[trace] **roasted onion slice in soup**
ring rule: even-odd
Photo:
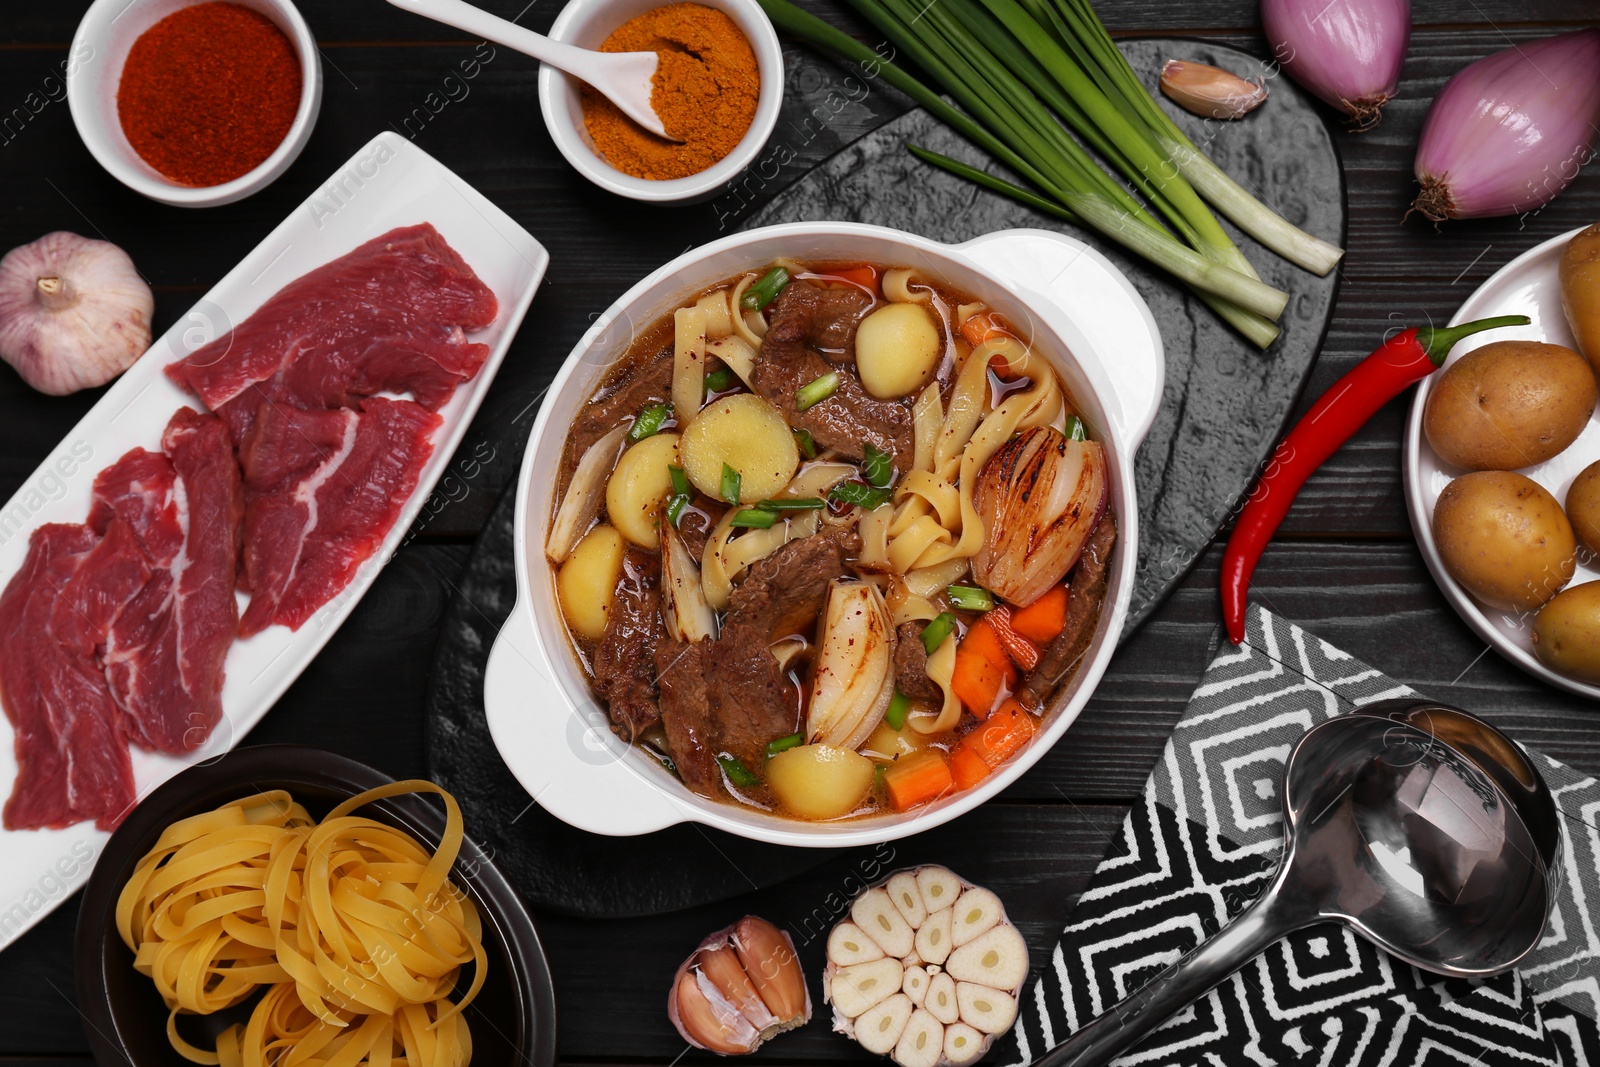
[[[854,580],[835,580],[830,587],[823,612],[806,727],[811,742],[852,751],[864,743],[882,719],[893,696],[893,630],[884,601],[876,585]]]
[[[1061,581],[1078,560],[1089,537],[1107,507],[1108,477],[1104,448],[1096,441],[1070,439],[1055,427],[1043,426],[1023,431],[1000,448],[981,469],[974,492],[974,503],[987,534],[972,562],[974,580],[1015,605],[1028,605]]]

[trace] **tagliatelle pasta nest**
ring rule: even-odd
[[[135,967],[154,981],[169,1010],[168,1035],[174,1049],[193,1063],[234,1067],[353,1067],[367,1063],[419,1067],[465,1067],[471,1056],[470,1032],[461,1012],[479,991],[486,969],[481,923],[473,903],[447,879],[464,837],[463,822],[454,798],[428,781],[406,781],[369,790],[337,805],[320,824],[282,789],[253,795],[170,825],[139,865],[119,896],[115,918],[119,934],[135,955]],[[374,800],[415,792],[434,792],[444,798],[448,819],[437,851],[430,851],[403,830],[350,813]],[[194,1046],[179,1034],[178,1019],[183,1014],[210,1014],[241,1002],[269,986],[246,1023],[224,1030],[213,1052]],[[471,983],[459,1000],[452,1001],[463,965],[475,964]]]

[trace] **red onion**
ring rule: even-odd
[[[1410,0],[1261,0],[1263,29],[1278,62],[1295,81],[1319,98],[1353,118],[1357,129],[1368,129],[1379,121],[1382,107],[1395,96],[1410,34]]]
[[[1600,30],[1592,28],[1514,46],[1474,62],[1456,74],[1434,100],[1425,120],[1415,162],[1415,174],[1422,187],[1413,207],[1432,220],[1508,215],[1542,206],[1560,193],[1593,155],[1600,122]]]

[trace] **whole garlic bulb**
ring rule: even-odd
[[[59,230],[9,252],[0,262],[0,355],[30,386],[49,395],[64,395],[108,382],[130,366],[150,345],[153,295],[125,252],[112,244]]]
[[[849,916],[830,931],[824,980],[825,999],[834,1006],[834,1030],[849,1035],[869,1051],[890,1056],[901,1067],[958,1067],[976,1061],[1015,1022],[1018,996],[1030,970],[1026,941],[1009,921],[1000,900],[989,890],[970,885],[943,867],[929,866],[898,872],[856,897]]]

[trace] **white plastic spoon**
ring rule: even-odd
[[[631,119],[654,134],[670,140],[678,141],[667,133],[651,103],[654,75],[660,58],[653,52],[608,53],[585,49],[551,39],[475,7],[461,0],[388,0],[393,5],[533,57],[582,80],[608,98]]]

